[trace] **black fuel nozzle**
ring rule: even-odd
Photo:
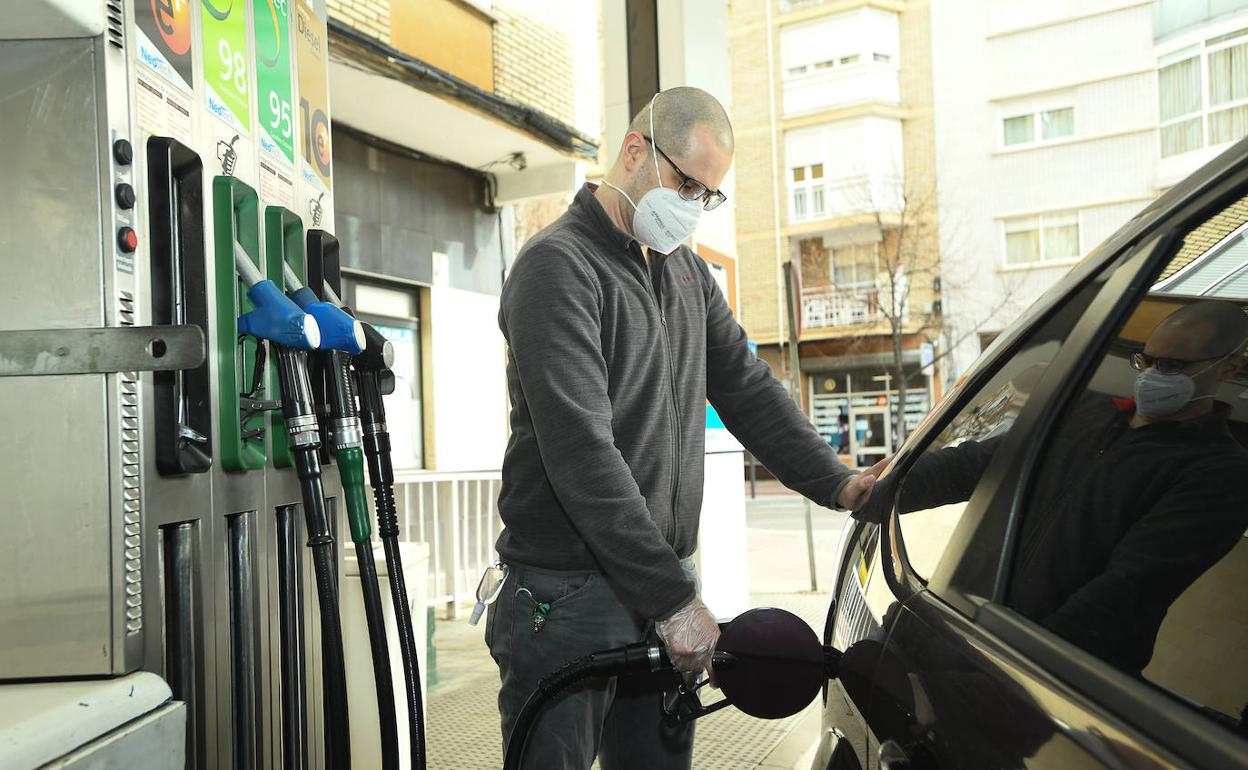
[[[358,371],[376,371],[389,370],[393,366],[395,357],[393,344],[388,340],[370,324],[364,323],[365,349],[351,360]]]

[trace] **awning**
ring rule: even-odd
[[[334,122],[345,124],[383,139],[470,168],[487,170],[499,177],[501,187],[506,177],[541,179],[541,187],[569,187],[575,184],[572,170],[579,163],[597,160],[598,143],[554,118],[535,109],[491,93],[357,31],[332,18],[329,22],[331,103]],[[522,171],[499,162],[522,153],[526,169]]]

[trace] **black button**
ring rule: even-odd
[[[120,208],[128,210],[133,208],[136,202],[136,194],[131,184],[122,182],[117,185],[115,191],[115,197],[117,204]]]
[[[121,165],[129,165],[133,160],[133,148],[130,142],[124,138],[115,140],[113,144],[113,155],[117,163]]]
[[[133,229],[126,225],[118,230],[118,246],[123,253],[131,253],[136,250],[138,243],[137,235]]]

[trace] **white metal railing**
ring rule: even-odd
[[[802,294],[803,328],[824,328],[877,322],[883,320],[884,316],[880,313],[878,301],[878,290],[872,288],[856,290],[828,289],[803,289]]]
[[[842,178],[827,179],[820,183],[789,183],[789,214],[791,222],[802,222],[850,216],[857,214],[885,215],[903,212],[905,207],[904,196],[904,180],[900,175],[882,172],[856,175]],[[797,192],[804,192],[804,211],[798,212],[795,198]],[[815,207],[816,198],[822,202],[821,206]]]
[[[497,560],[494,544],[503,525],[496,505],[501,482],[501,470],[457,472],[411,470],[396,471],[395,494],[401,540],[428,543],[430,548],[428,601],[430,606],[445,606],[449,618],[459,618],[460,603],[474,601],[478,580],[484,568]]]

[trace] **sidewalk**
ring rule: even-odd
[[[435,631],[438,683],[429,688],[427,711],[428,767],[432,770],[491,770],[502,766],[501,738],[497,711],[498,673],[483,641],[484,621],[475,628],[463,621],[437,620]],[[765,498],[760,481],[757,501],[747,501],[750,541],[751,607],[772,606],[790,610],[807,621],[818,633],[822,631],[827,605],[826,593],[803,591],[808,585],[803,507],[796,496],[769,489]],[[758,720],[730,707],[698,721],[693,764],[694,770],[790,770],[809,770],[811,750],[820,735],[819,700],[807,711],[784,720]],[[831,550],[840,521],[836,514],[817,508],[816,544],[820,551]],[[821,584],[826,584],[831,574],[819,574]],[[776,504],[789,503],[781,510]]]

